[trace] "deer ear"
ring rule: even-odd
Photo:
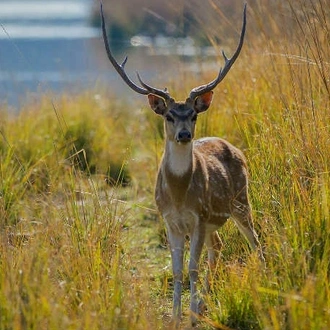
[[[152,94],[148,94],[148,96],[149,104],[152,110],[157,114],[162,115],[166,112],[167,108],[167,107],[166,103],[164,99],[156,95]]]
[[[213,95],[213,91],[209,91],[211,92],[207,92],[197,97],[196,98],[194,101],[194,110],[198,113],[205,111],[208,109],[212,101]]]

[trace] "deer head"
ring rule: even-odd
[[[162,115],[165,120],[165,129],[167,138],[171,141],[174,141],[180,144],[190,142],[194,136],[195,124],[199,113],[207,110],[210,105],[212,100],[213,92],[210,91],[198,96],[193,100],[188,98],[185,102],[176,102],[171,98],[167,100],[155,94],[149,94],[148,98],[151,109],[157,114]]]
[[[140,87],[132,81],[125,72],[125,65],[127,61],[127,56],[121,64],[116,61],[110,49],[107,36],[103,11],[101,3],[101,15],[103,39],[108,57],[114,68],[130,88],[140,94],[148,96],[149,104],[152,110],[157,114],[162,116],[165,121],[165,128],[168,139],[181,143],[186,143],[191,141],[194,136],[194,131],[196,119],[198,114],[207,110],[212,102],[213,90],[225,77],[238,57],[243,45],[246,27],[246,3],[243,12],[243,23],[238,46],[233,56],[229,60],[222,50],[225,63],[223,68],[220,68],[218,75],[214,80],[204,85],[193,88],[190,92],[188,97],[185,102],[176,102],[170,95],[166,88],[163,90],[153,87],[143,82],[138,72],[137,77],[141,85]]]

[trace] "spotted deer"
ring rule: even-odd
[[[199,262],[204,242],[208,251],[208,261],[211,268],[215,265],[222,244],[217,229],[226,223],[228,218],[232,218],[240,231],[247,239],[252,249],[258,249],[261,259],[263,258],[257,234],[253,228],[250,204],[248,198],[248,176],[245,158],[241,151],[223,139],[215,137],[208,137],[194,140],[195,126],[198,115],[206,111],[212,102],[213,90],[224,78],[238,57],[242,48],[246,29],[246,4],[243,13],[243,23],[239,43],[234,54],[229,60],[222,51],[225,63],[214,80],[207,84],[192,89],[185,102],[176,102],[170,95],[167,89],[161,90],[146,84],[137,72],[137,77],[141,86],[134,83],[126,73],[124,67],[127,61],[127,56],[122,64],[118,64],[112,53],[108,42],[103,12],[101,7],[101,14],[103,38],[107,55],[114,68],[129,87],[139,94],[147,95],[151,109],[158,115],[162,116],[164,120],[165,138],[165,148],[158,174],[155,190],[155,198],[157,206],[165,222],[172,260],[174,284],[173,309],[173,322],[175,327],[179,327],[181,316],[181,298],[183,282],[183,263],[185,239],[186,234],[190,237],[190,257],[189,264],[191,325],[195,325],[203,304],[199,299],[197,289]]]

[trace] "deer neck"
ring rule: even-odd
[[[173,141],[166,141],[164,160],[165,161],[166,173],[170,173],[173,177],[182,178],[188,175],[191,175],[192,171],[193,159],[193,154],[192,149],[193,147],[192,142],[184,144],[179,144]]]
[[[173,202],[178,203],[183,202],[186,198],[186,193],[189,187],[191,180],[193,169],[193,146],[192,142],[184,144],[179,144],[173,141],[166,141],[165,150],[162,169],[164,175],[166,179],[166,186],[169,191],[172,198]]]

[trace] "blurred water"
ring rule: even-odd
[[[40,0],[12,1],[0,1],[0,103],[7,102],[11,105],[16,106],[25,99],[27,94],[37,96],[49,91],[61,92],[86,88],[94,85],[100,72],[99,63],[95,51],[95,43],[99,43],[99,29],[91,26],[90,19],[92,0],[70,0],[66,1]]]
[[[59,93],[73,93],[92,88],[99,85],[108,86],[112,93],[125,93],[128,99],[133,100],[139,97],[128,89],[111,66],[106,56],[102,39],[100,28],[91,26],[91,9],[96,0],[25,0],[12,0],[0,1],[0,104],[8,103],[15,110],[28,98],[38,98],[46,92]],[[120,62],[127,53],[130,57],[125,69],[131,74],[138,70],[146,81],[150,83],[156,82],[158,88],[163,88],[162,83],[172,77],[177,78],[184,69],[199,71],[199,67],[195,68],[182,62],[180,56],[193,57],[198,54],[199,50],[195,48],[191,39],[178,39],[159,37],[152,39],[141,36],[137,36],[129,40],[123,40],[118,50],[119,54],[115,54]]]
[[[15,39],[30,38],[36,39],[73,38],[88,38],[97,36],[99,31],[89,26],[90,11],[92,2],[87,0],[70,0],[66,1],[42,0],[26,0],[24,1],[12,0],[10,1],[0,1],[0,18],[2,25],[4,25],[11,38]],[[7,36],[4,32],[0,36],[1,39],[7,39]]]

